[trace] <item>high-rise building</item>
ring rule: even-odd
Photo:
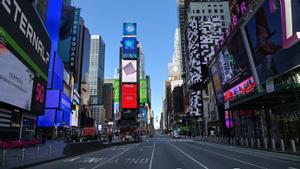
[[[103,92],[104,76],[104,72],[105,50],[105,44],[101,36],[99,35],[91,35],[90,51],[89,70],[89,78],[88,82],[90,99],[90,103],[92,107],[91,109],[92,111],[92,116],[95,120],[96,124],[103,124],[105,116],[105,110],[103,106],[99,106],[103,104]]]
[[[105,46],[104,42],[101,36],[99,35],[93,35],[91,36],[90,55],[90,59],[89,66],[90,64],[89,71],[89,92],[90,96],[94,96],[103,97],[103,92],[104,74]],[[102,103],[98,103],[96,104],[100,104]]]

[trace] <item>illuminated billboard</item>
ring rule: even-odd
[[[131,82],[135,82],[136,84],[137,80],[137,61],[135,60],[122,60],[122,83]]]
[[[190,93],[189,98],[189,110],[190,116],[195,117],[202,116],[203,114],[203,106],[202,102],[203,104],[202,95],[202,91],[194,91]]]
[[[115,103],[119,102],[119,93],[120,95],[119,91],[120,92],[119,88],[121,87],[119,86],[120,84],[118,79],[114,79],[114,85],[113,83],[114,91],[114,101]]]
[[[137,24],[135,23],[123,23],[123,35],[131,35],[133,36],[137,34]]]
[[[260,83],[264,82],[268,79],[283,73],[287,71],[300,64],[300,46],[299,42],[291,46],[289,43],[289,48],[283,49],[286,39],[284,30],[281,24],[284,17],[281,12],[282,10],[280,5],[277,5],[275,9],[273,5],[270,6],[270,2],[271,1],[267,0],[262,6],[250,20],[246,26],[246,29],[252,52],[254,62]],[[299,5],[299,1],[292,1],[295,6]],[[299,17],[299,12],[294,13],[294,18]],[[295,25],[299,24],[299,20],[295,21],[290,19],[291,22],[294,21]],[[296,28],[293,30],[297,30]]]
[[[1,67],[0,76],[0,90],[1,88],[0,97],[0,102],[4,102],[13,105],[27,110],[31,110],[31,106],[33,86],[33,79],[34,75],[22,62],[17,59],[15,55],[8,50],[1,42],[0,45],[0,69]]]
[[[122,108],[125,109],[133,109],[137,108],[137,84],[122,84]]]
[[[147,98],[148,90],[147,79],[140,79],[140,103],[147,103],[148,101],[148,96]]]
[[[48,77],[48,72],[51,46],[51,42],[48,34],[40,18],[37,14],[33,7],[32,3],[30,1],[14,0],[14,5],[10,5],[3,3],[0,7],[0,40],[9,51],[31,71],[31,78],[33,79],[33,83],[31,105],[30,112],[40,113],[44,112],[45,100],[45,93],[47,85]],[[25,97],[20,93],[19,93],[20,97]]]
[[[222,78],[220,67],[220,64],[218,60],[216,60],[212,65],[210,70],[211,74],[211,78],[212,80],[215,93],[218,104],[222,104],[224,101],[223,93]]]
[[[136,59],[137,57],[137,41],[136,37],[124,37],[122,41],[122,50],[123,48],[122,57],[124,59]]]

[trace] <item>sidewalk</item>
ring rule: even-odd
[[[218,143],[211,141],[205,141],[195,138],[193,139],[195,142],[196,143],[200,145],[203,145],[212,147],[225,150],[228,151],[230,151],[248,154],[250,153],[257,156],[262,156],[276,158],[293,161],[296,162],[300,162],[300,156],[295,154],[289,154],[285,152],[275,151],[273,151],[269,149],[264,149],[262,148],[260,149],[248,147],[238,145],[226,144],[222,143]]]
[[[61,140],[55,141],[57,140],[49,140],[44,144],[40,144],[42,145],[32,147],[28,147],[24,148],[24,153],[22,152],[23,148],[12,149],[0,150],[0,169],[8,169],[26,165],[37,163],[50,160],[64,157],[63,151],[66,144]],[[4,165],[3,163],[3,159],[4,159],[3,155],[5,151],[5,156]],[[38,152],[38,148],[39,146],[39,154]],[[22,159],[22,155],[23,157],[23,162]]]

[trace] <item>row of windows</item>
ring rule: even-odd
[[[221,9],[217,10],[219,9],[214,9],[213,11],[215,12],[213,13],[219,13],[217,12],[221,13],[224,13],[224,9]],[[198,13],[196,14],[200,13],[200,10],[193,10],[192,14],[193,12],[193,14]],[[207,9],[208,13],[212,13],[212,10],[212,9],[208,9],[208,11]],[[205,12],[204,8],[202,11],[203,15]]]

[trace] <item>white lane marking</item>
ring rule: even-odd
[[[241,163],[256,167],[256,168],[265,169],[269,169],[255,164],[251,163],[241,160],[237,159],[232,157],[226,156],[222,154],[210,151],[206,149],[202,148],[199,147],[199,149],[203,150],[204,151],[218,155],[223,157],[226,158],[236,161],[241,162]]]
[[[95,169],[113,160],[118,157],[127,152],[137,146],[133,146],[124,151],[116,155],[101,163],[93,167],[92,169]]]
[[[154,144],[151,157],[149,165],[149,169],[152,169],[153,158],[154,156],[155,146],[156,144],[154,142]]]
[[[277,156],[274,154],[275,155],[269,154],[260,154],[264,152],[253,152],[256,150],[249,151],[251,150],[245,150],[244,148],[240,148],[229,146],[226,147],[222,145],[217,145],[213,143],[208,144],[196,142],[193,142],[200,145],[203,145],[217,148],[223,150],[227,150],[238,153],[248,155],[250,155],[263,158],[273,160],[277,161],[275,160],[279,159],[284,160],[290,160],[290,158],[286,157]],[[274,159],[275,158],[276,158],[278,159]],[[292,161],[294,161],[293,159]],[[236,149],[238,150],[235,150]]]
[[[183,154],[196,163],[202,167],[206,169],[210,169],[204,165],[189,155],[180,149],[176,146],[171,143],[170,145],[171,145],[176,149]]]
[[[289,167],[287,168],[290,169],[297,169],[299,168]]]
[[[72,162],[80,158],[81,157],[77,157],[75,158],[64,160],[64,162]]]
[[[178,169],[183,169],[181,168],[175,168]]]

